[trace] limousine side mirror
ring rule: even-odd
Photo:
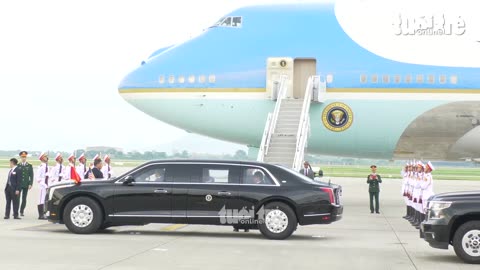
[[[129,185],[129,186],[133,185],[133,184],[135,181],[134,177],[133,177],[130,175],[128,175],[125,179],[123,183],[125,185]]]

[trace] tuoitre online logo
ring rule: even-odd
[[[394,22],[392,23],[395,35],[400,36],[400,35],[407,36],[458,36],[463,35],[466,31],[466,24],[464,20],[461,16],[448,16],[444,14],[437,15],[417,16],[408,16],[400,14],[394,18]]]
[[[241,209],[228,209],[224,206],[218,213],[220,219],[220,223],[224,225],[226,224],[230,225],[239,224],[249,225],[260,224],[264,224],[265,220],[265,214],[266,216],[265,210],[263,206],[256,212],[255,212],[254,208],[248,209],[245,206]]]

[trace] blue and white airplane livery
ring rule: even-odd
[[[119,87],[119,92],[126,101],[147,114],[167,123],[194,133],[259,148],[261,142],[267,115],[274,110],[275,103],[272,99],[272,81],[281,74],[289,75],[289,98],[303,98],[308,77],[317,73],[326,80],[325,101],[310,104],[311,134],[306,152],[314,154],[385,159],[422,159],[443,160],[480,159],[480,24],[473,14],[469,15],[467,5],[461,10],[456,6],[442,6],[440,1],[430,2],[423,10],[416,5],[414,10],[406,1],[362,1],[350,0],[324,3],[268,5],[241,8],[230,13],[199,35],[183,43],[160,49],[124,78]],[[323,114],[332,108],[340,108],[344,113],[337,122],[325,121]]]

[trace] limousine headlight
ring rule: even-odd
[[[48,201],[52,200],[54,192],[58,189],[70,187],[75,186],[73,185],[60,185],[58,186],[54,186],[50,188],[49,187]]]
[[[451,206],[452,202],[442,201],[432,201],[430,202],[429,203],[429,209],[431,214],[430,215],[430,219],[441,219],[445,217],[443,213],[443,211]]]

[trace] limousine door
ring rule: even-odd
[[[123,182],[116,184],[114,200],[113,214],[111,215],[114,219],[129,220],[135,223],[162,222],[171,222],[172,194],[172,188],[171,184],[165,182],[165,173],[167,169],[165,165],[149,165],[126,177]]]
[[[238,193],[235,185],[239,180],[239,170],[234,166],[210,164],[203,164],[197,167],[199,176],[198,178],[192,178],[191,182],[188,186],[187,209],[187,218],[189,223],[196,224],[227,224],[232,221],[231,203],[236,197]]]

